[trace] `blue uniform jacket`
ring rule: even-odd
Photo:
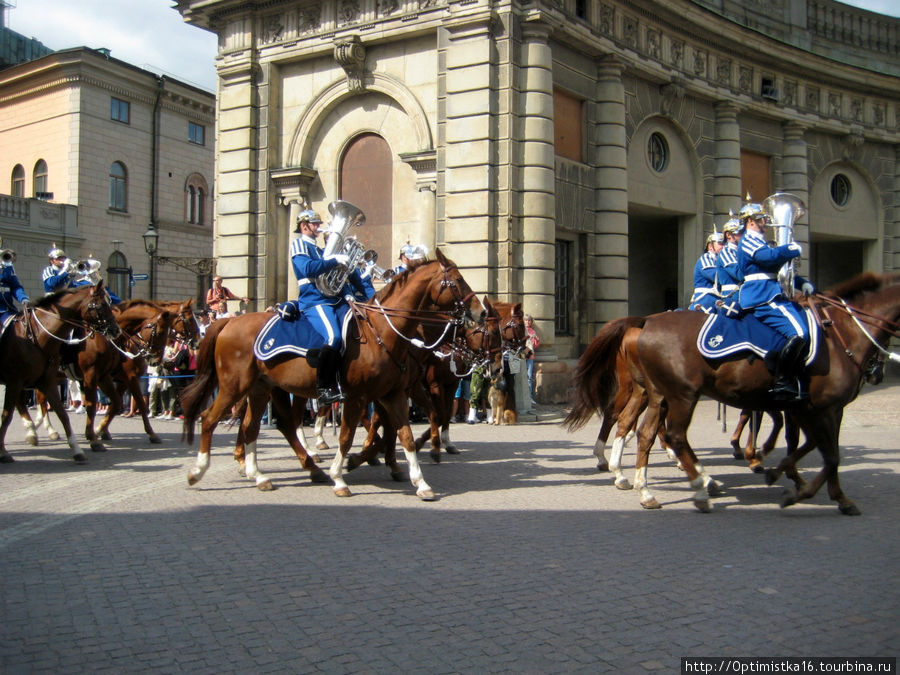
[[[42,275],[42,279],[45,293],[49,293],[64,290],[70,287],[73,274],[65,271],[65,267],[58,268],[51,264],[44,268]]]
[[[16,274],[12,265],[4,265],[0,270],[0,315],[5,316],[10,313],[17,313],[18,309],[14,302],[14,299],[21,303],[28,301],[28,297]]]
[[[768,302],[783,294],[777,279],[777,273],[784,263],[800,255],[799,251],[792,249],[787,245],[770,247],[762,235],[754,231],[748,230],[741,239],[738,249],[738,267],[743,279],[739,294],[739,304],[747,310]],[[796,274],[794,278],[795,287],[800,289],[806,280]]]
[[[315,285],[315,278],[339,265],[336,259],[323,260],[323,252],[311,237],[302,236],[292,241],[290,253],[294,274],[298,281],[299,292],[298,299],[298,307],[302,311],[318,305],[336,305],[342,302],[345,295],[357,297],[357,293],[369,300],[375,293],[370,279],[367,286],[362,279],[358,270],[354,270],[350,273],[348,281],[341,293],[334,297],[324,296]]]
[[[719,286],[719,291],[722,296],[727,296],[738,290],[743,280],[743,277],[738,267],[737,257],[738,247],[735,243],[729,241],[720,251],[716,259],[716,265],[717,279]]]
[[[708,252],[704,252],[696,262],[694,270],[694,288],[691,300],[691,304],[697,302],[708,295],[718,296],[716,285],[716,258],[715,254]]]

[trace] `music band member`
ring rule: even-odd
[[[69,260],[65,251],[54,244],[48,253],[49,265],[42,271],[42,280],[45,294],[88,285],[96,285],[100,280],[96,269],[92,275],[78,274],[76,270],[76,265]],[[122,300],[107,287],[105,290],[109,297],[111,305],[119,304]],[[95,267],[99,267],[99,263],[95,263]]]
[[[738,291],[742,281],[737,262],[738,245],[745,229],[739,219],[733,216],[722,226],[722,232],[725,242],[716,259],[716,274],[720,297],[727,298]]]
[[[317,368],[317,394],[320,405],[329,405],[344,398],[340,385],[339,377],[342,365],[341,347],[342,343],[341,328],[337,319],[337,309],[355,294],[368,300],[374,295],[374,288],[368,274],[364,279],[357,268],[352,270],[343,288],[334,298],[323,294],[316,285],[315,279],[341,264],[346,265],[350,262],[348,256],[342,253],[336,253],[327,258],[324,257],[324,249],[318,247],[316,241],[322,222],[317,213],[311,210],[304,210],[298,216],[295,232],[302,235],[292,241],[290,251],[293,270],[299,286],[298,308],[325,342],[319,353]]]
[[[15,258],[15,253],[9,249],[3,249],[0,253],[2,257],[2,263],[0,263],[0,336],[4,332],[11,319],[19,314],[19,310],[14,301],[16,301],[28,307],[29,299],[15,272],[13,265]],[[0,247],[2,247],[2,240],[0,240]]]
[[[722,234],[714,232],[707,237],[705,249],[696,262],[694,270],[694,289],[689,306],[690,310],[702,311],[708,314],[716,312],[715,304],[719,297],[717,288],[716,267],[716,258],[722,247]]]
[[[801,396],[798,375],[802,372],[803,362],[807,354],[809,334],[806,320],[799,306],[784,296],[778,280],[778,273],[782,265],[802,255],[802,247],[795,242],[786,245],[770,247],[765,238],[765,227],[771,220],[761,204],[748,202],[740,210],[739,217],[746,231],[738,247],[738,268],[744,279],[739,291],[739,303],[744,310],[752,312],[757,319],[777,332],[783,339],[778,351],[775,367],[776,380],[771,393],[776,400],[795,400]],[[795,276],[794,285],[807,295],[814,292],[813,284],[801,277]]]

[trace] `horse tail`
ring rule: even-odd
[[[569,431],[575,431],[588,422],[597,411],[605,410],[618,389],[618,382],[616,360],[623,339],[628,329],[634,327],[642,328],[646,319],[642,317],[625,317],[607,323],[598,333],[581,356],[576,366],[573,381],[574,386],[573,407],[563,422]]]
[[[215,365],[215,348],[218,335],[228,323],[228,319],[222,318],[209,325],[204,337],[200,343],[197,356],[197,367],[193,381],[184,388],[181,395],[181,404],[184,416],[184,423],[182,433],[182,442],[192,443],[194,436],[194,423],[205,408],[207,402],[214,392],[218,385],[217,371]]]

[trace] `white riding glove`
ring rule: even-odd
[[[349,256],[345,254],[341,253],[336,253],[328,258],[336,260],[341,264],[345,266],[349,264]]]
[[[816,291],[813,286],[810,282],[806,282],[802,284],[801,289],[803,293],[807,297],[811,295]]]
[[[801,245],[795,242],[792,242],[792,243],[788,245],[788,249],[792,251],[794,251],[799,255],[797,256],[802,256],[802,249]]]

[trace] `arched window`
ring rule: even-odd
[[[206,211],[206,203],[208,196],[208,191],[207,184],[202,175],[196,173],[190,175],[185,184],[185,221],[192,224],[203,225],[207,223]]]
[[[130,299],[130,277],[131,271],[128,265],[126,256],[122,252],[117,250],[109,256],[107,264],[107,283],[109,290],[122,300]]]
[[[118,211],[127,211],[127,174],[125,166],[120,162],[117,161],[112,163],[109,170],[109,208]]]
[[[33,193],[35,198],[47,198],[49,190],[48,187],[48,170],[46,162],[41,158],[35,165],[33,172]]]
[[[17,164],[12,171],[11,184],[11,195],[17,197],[25,197],[25,169],[21,164]]]
[[[366,247],[374,249],[378,254],[381,261],[392,261],[398,253],[392,249],[393,206],[392,202],[393,188],[392,151],[386,140],[378,134],[364,133],[353,138],[348,144],[341,159],[340,168],[340,199],[351,202],[366,214],[366,222],[364,238]]]

